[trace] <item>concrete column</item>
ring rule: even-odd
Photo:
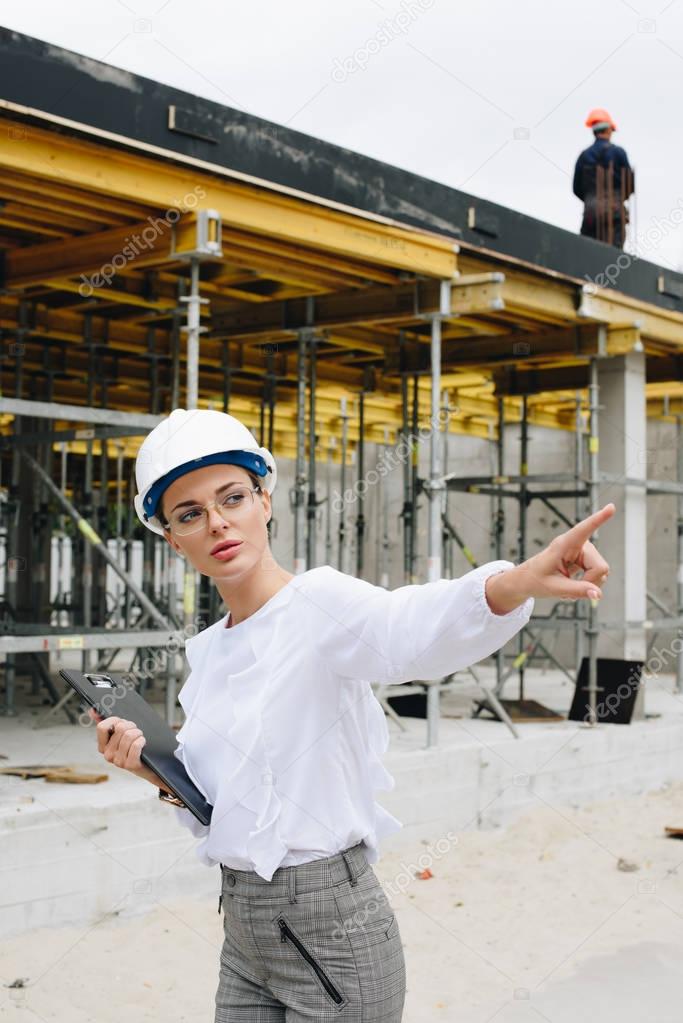
[[[599,607],[599,621],[619,621],[642,622],[646,617],[647,523],[645,487],[605,484],[600,485],[599,507],[612,500],[616,506],[616,514],[599,532],[596,545],[610,564],[610,572]],[[599,471],[645,481],[647,474],[645,356],[643,352],[631,352],[626,355],[598,360],[599,399]],[[646,638],[643,628],[636,628],[600,632],[598,639],[598,656],[626,659],[644,659],[646,654]]]

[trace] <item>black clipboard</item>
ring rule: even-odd
[[[177,747],[176,735],[163,718],[120,676],[103,672],[80,672],[60,669],[60,676],[103,718],[115,716],[133,721],[145,736],[146,742],[140,754],[141,761],[158,775],[171,791],[182,800],[200,823],[208,826],[211,819],[212,807],[188,775],[182,763],[174,754]]]

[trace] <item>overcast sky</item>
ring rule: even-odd
[[[364,153],[578,232],[582,207],[570,190],[575,157],[593,138],[583,123],[591,106],[606,106],[619,126],[613,140],[625,147],[636,170],[638,192],[636,218],[640,255],[666,266],[683,268],[683,196],[681,106],[683,91],[683,0],[475,0],[249,0],[240,4],[227,0],[64,0],[0,0],[0,22],[5,26]]]

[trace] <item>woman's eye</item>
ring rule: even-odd
[[[192,521],[193,517],[201,513],[202,510],[198,508],[192,508],[186,512],[181,514],[179,520],[180,523],[184,523]]]
[[[229,494],[223,502],[224,506],[230,507],[234,507],[240,504],[244,499],[244,495],[240,494]]]

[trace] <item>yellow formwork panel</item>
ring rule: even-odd
[[[191,206],[217,209],[224,226],[224,262],[200,287],[224,317],[236,369],[251,376],[236,380],[229,407],[257,433],[261,414],[257,389],[267,368],[266,351],[275,348],[277,376],[296,380],[295,331],[286,327],[286,311],[310,295],[328,316],[318,364],[316,431],[320,436],[319,452],[341,434],[341,398],[347,398],[350,443],[357,442],[357,393],[362,386],[364,365],[397,355],[399,328],[415,350],[428,355],[430,317],[438,308],[438,278],[452,281],[450,317],[443,325],[444,362],[441,386],[453,408],[449,432],[495,438],[500,400],[492,377],[494,369],[512,363],[540,370],[585,365],[591,355],[618,355],[644,347],[649,357],[671,356],[683,349],[683,316],[607,289],[586,288],[585,283],[471,248],[459,258],[452,240],[315,202],[174,163],[22,124],[20,144],[8,132],[0,133],[0,199],[6,198],[5,222],[31,233],[36,226],[56,240],[7,250],[5,265],[10,287],[38,286],[31,336],[65,341],[74,365],[82,366],[85,352],[78,274],[91,271],[160,211],[185,208],[175,245],[191,245],[195,226]],[[149,377],[135,370],[130,356],[147,354],[147,329],[154,327],[154,355],[170,352],[169,328],[155,325],[155,317],[167,315],[176,303],[171,295],[184,268],[172,261],[171,232],[121,273],[114,287],[95,288],[88,297],[127,306],[124,315],[108,318],[92,306],[94,334],[107,330],[107,347],[121,358],[122,380],[108,389],[112,405],[133,411],[149,407]],[[381,443],[387,431],[394,441],[401,422],[400,377],[376,366],[376,390],[365,394],[366,439]],[[529,423],[574,430],[574,392],[565,390],[532,394],[528,407]],[[293,399],[279,392],[275,415],[276,454],[292,452],[296,411]],[[647,385],[648,415],[673,416],[683,402],[682,391],[666,383]],[[124,286],[140,287],[135,269],[151,266],[167,291],[152,298]],[[20,291],[0,297],[0,327],[11,332],[17,323]],[[418,384],[418,424],[427,427],[431,411],[429,375],[421,375]],[[221,338],[201,338],[201,365],[221,368]],[[58,308],[41,301],[41,291],[72,295],[76,308]],[[57,383],[64,400],[81,400],[85,379]],[[203,379],[200,404],[222,408],[222,396]],[[504,401],[506,421],[519,420],[522,399],[511,396]],[[514,337],[534,342],[527,359],[510,348]],[[34,352],[24,360],[25,373],[42,370]],[[35,193],[46,211],[43,224],[29,201]],[[274,286],[263,293],[243,290],[266,279]],[[79,225],[86,233],[64,238],[64,232]],[[279,340],[290,341],[288,352],[278,350]],[[178,361],[185,366],[185,350],[181,343]]]
[[[152,206],[160,210],[191,210],[198,207],[215,209],[227,225],[250,232],[377,264],[440,278],[452,278],[457,270],[455,244],[446,239],[424,232],[381,223],[288,197],[266,189],[240,184],[187,167],[149,158],[5,119],[6,129],[0,136],[0,169],[32,175],[89,191]],[[20,145],[11,138],[12,128],[21,133]]]

